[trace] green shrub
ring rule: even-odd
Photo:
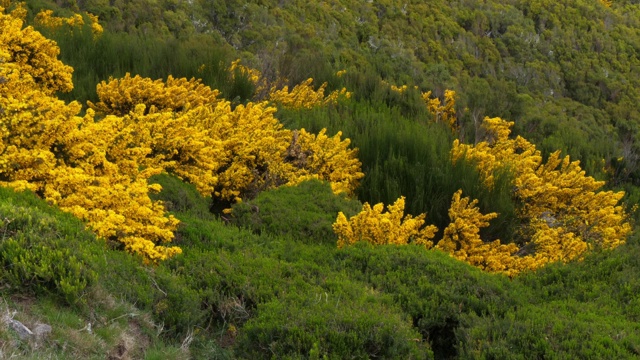
[[[345,271],[350,274],[352,278],[368,283],[372,288],[390,295],[406,314],[412,318],[413,323],[424,339],[428,339],[437,358],[449,358],[456,355],[457,338],[456,334],[463,325],[462,320],[466,314],[502,316],[503,312],[523,301],[523,288],[511,285],[506,277],[487,274],[466,264],[453,259],[446,254],[439,251],[428,251],[418,246],[374,246],[364,243],[341,250],[338,254]]]
[[[73,218],[61,214],[55,216],[41,204],[37,206],[29,206],[36,200],[34,194],[16,194],[8,189],[0,188],[0,198],[5,198],[0,204],[0,265],[4,269],[0,274],[1,281],[9,283],[17,292],[38,294],[39,293],[51,293],[61,296],[66,302],[71,304],[81,301],[86,288],[94,284],[97,279],[94,263],[103,261],[98,255],[104,250],[104,245],[97,242],[93,236],[82,230],[82,225]]]
[[[282,358],[298,359],[305,358],[315,352],[315,356],[335,359],[362,358],[411,359],[424,359],[434,357],[426,344],[421,342],[420,337],[387,295],[381,295],[376,291],[346,280],[340,280],[326,284],[324,288],[315,288],[310,292],[291,289],[287,296],[257,306],[257,315],[245,324],[235,347],[238,355],[243,358],[261,359]]]
[[[246,227],[257,233],[265,232],[270,234],[291,236],[303,242],[320,244],[322,243],[335,244],[338,239],[331,228],[340,210],[348,216],[352,216],[359,212],[362,206],[358,201],[348,199],[343,196],[333,194],[330,184],[316,180],[310,180],[294,186],[284,186],[274,190],[263,192],[256,198],[233,206],[233,222],[240,227]]]
[[[640,354],[640,324],[626,320],[618,314],[610,314],[597,304],[581,302],[571,299],[567,299],[533,306],[525,305],[511,310],[503,317],[479,317],[474,315],[464,318],[465,325],[457,332],[460,342],[460,359],[476,359],[480,353],[485,358],[529,359],[534,358],[561,358],[636,359]]]
[[[157,194],[151,194],[152,200],[159,200],[163,201],[166,209],[171,212],[178,212],[191,215],[202,218],[212,218],[209,208],[211,205],[211,198],[202,196],[192,184],[185,183],[174,175],[164,173],[153,176],[149,179],[149,183],[156,183],[162,185],[162,190]]]

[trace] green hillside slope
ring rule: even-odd
[[[234,59],[261,71],[267,85],[296,85],[312,76],[316,88],[326,81],[327,92],[346,88],[354,96],[309,109],[273,108],[275,128],[292,134],[285,147],[287,164],[305,164],[314,152],[297,150],[299,129],[343,135],[357,151],[364,175],[352,197],[334,194],[331,183],[313,179],[285,187],[267,160],[250,169],[254,188],[238,188],[239,200],[221,197],[218,182],[205,198],[196,186],[165,172],[139,181],[141,198],[155,200],[158,223],[174,215],[180,221],[158,245],[170,242],[178,250],[160,261],[123,251],[129,244],[118,242],[127,232],[119,228],[104,239],[92,233],[89,215],[84,223],[47,202],[42,186],[37,193],[0,189],[0,358],[55,359],[547,359],[640,359],[640,235],[636,229],[625,243],[612,250],[601,250],[596,225],[564,208],[539,220],[553,230],[568,225],[583,232],[586,253],[569,264],[555,263],[511,277],[481,271],[439,250],[414,245],[373,245],[364,241],[340,249],[332,225],[340,211],[349,217],[361,211],[364,202],[390,204],[404,195],[408,214],[427,214],[427,224],[437,225],[436,239],[442,239],[451,217],[452,195],[458,190],[478,201],[481,214],[497,214],[478,234],[485,244],[497,240],[518,246],[514,257],[536,254],[532,228],[521,215],[530,204],[518,198],[514,169],[500,169],[488,187],[476,160],[452,161],[453,142],[495,141],[478,126],[486,115],[515,121],[514,133],[534,142],[544,158],[557,149],[579,161],[588,175],[607,181],[605,189],[628,191],[614,214],[631,229],[640,187],[640,76],[640,5],[632,1],[560,0],[357,1],[117,0],[27,1],[26,23],[32,24],[40,9],[49,9],[63,17],[83,10],[98,15],[106,32],[96,37],[89,24],[55,29],[35,24],[36,29],[59,44],[61,61],[73,67],[74,91],[55,95],[68,102],[78,100],[83,117],[67,117],[77,123],[60,141],[35,150],[47,155],[32,161],[34,169],[52,159],[51,170],[63,163],[71,174],[105,171],[105,165],[126,168],[128,173],[91,178],[86,188],[111,185],[122,190],[139,173],[159,164],[117,160],[121,154],[162,154],[167,168],[204,163],[188,136],[164,142],[162,129],[157,129],[155,145],[126,143],[150,128],[132,127],[109,138],[117,145],[94,148],[77,140],[90,125],[109,122],[125,129],[124,121],[88,110],[87,101],[98,102],[96,84],[129,73],[157,79],[195,77],[221,92],[231,110],[266,98],[268,92],[247,73],[229,70]],[[36,110],[10,100],[16,93],[0,93],[14,108],[0,108],[0,158],[34,139],[15,142],[14,126]],[[442,100],[446,89],[455,89],[457,132],[434,120],[421,94],[428,91]],[[0,181],[9,185],[24,162],[0,167]],[[42,335],[22,336],[15,330],[17,320],[33,331],[44,323],[52,327]],[[21,71],[0,61],[0,86]],[[184,119],[190,103],[154,118]],[[234,146],[205,153],[238,157],[244,148]],[[245,144],[259,140],[255,135],[211,141]],[[75,208],[90,208],[101,199],[78,196]],[[235,165],[231,160],[206,174],[215,179]],[[152,121],[157,108],[136,108],[140,119]],[[56,113],[44,99],[40,119]],[[161,231],[140,219],[140,233]],[[122,195],[122,203],[137,208],[127,192],[105,193]],[[38,134],[52,124],[34,124],[28,129]],[[242,161],[266,156],[255,148]],[[95,153],[105,152],[95,163],[81,162]],[[68,197],[83,192],[69,185]],[[64,140],[77,146],[66,153]],[[405,91],[393,90],[392,85],[408,85]],[[7,110],[25,116],[9,118]],[[243,180],[229,175],[229,184]]]
[[[513,280],[481,272],[438,252],[426,252],[416,247],[374,247],[365,245],[339,250],[332,244],[309,242],[304,233],[276,236],[267,228],[259,235],[232,227],[208,216],[207,203],[193,189],[172,178],[161,177],[166,189],[160,196],[176,205],[176,214],[185,224],[178,234],[184,254],[150,269],[123,252],[106,249],[82,229],[82,225],[30,195],[1,190],[0,215],[5,221],[0,249],[4,270],[2,275],[4,306],[20,312],[16,318],[30,327],[38,321],[51,324],[55,331],[40,345],[19,338],[7,327],[0,331],[3,353],[40,358],[45,354],[58,358],[103,358],[105,353],[121,347],[133,358],[349,358],[590,358],[633,358],[640,355],[640,282],[638,278],[640,245],[636,238],[612,252],[591,255],[581,263],[551,267]],[[293,188],[276,194],[277,208],[299,207],[300,191]],[[323,202],[332,196],[326,186],[319,184],[304,187]],[[69,279],[85,281],[70,290],[60,284]],[[81,335],[86,323],[91,323],[92,332]],[[37,258],[37,266],[22,260]],[[265,209],[264,220],[272,216],[265,204]],[[304,208],[321,214],[312,204]],[[63,262],[56,258],[65,253]]]
[[[636,181],[639,113],[635,109],[639,99],[638,54],[640,43],[638,5],[627,1],[614,1],[610,9],[597,0],[527,1],[379,1],[357,2],[347,0],[314,2],[300,1],[271,1],[242,2],[228,1],[159,2],[141,1],[130,2],[78,1],[77,6],[101,16],[109,30],[126,32],[148,40],[152,38],[171,42],[187,49],[196,41],[215,44],[244,58],[270,78],[285,77],[295,84],[309,77],[325,82],[338,70],[347,69],[352,76],[345,80],[361,98],[372,98],[360,76],[380,78],[397,85],[416,85],[441,97],[445,88],[457,90],[460,97],[458,109],[466,140],[476,138],[474,125],[485,116],[499,116],[515,121],[517,131],[548,152],[560,149],[579,159],[592,174],[600,174],[604,164],[612,167],[617,181]],[[178,72],[177,67],[158,63],[153,66],[165,72],[149,75],[155,78]],[[118,69],[93,69],[104,78]],[[106,58],[116,60],[103,45],[98,45]],[[72,53],[62,55],[74,66],[84,60],[71,61]],[[211,64],[212,58],[202,55],[203,64]]]

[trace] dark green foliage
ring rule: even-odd
[[[248,228],[257,233],[265,232],[276,235],[289,235],[303,242],[335,244],[338,239],[331,228],[339,212],[343,212],[347,216],[352,216],[360,212],[362,205],[356,200],[350,200],[343,196],[333,194],[330,184],[316,180],[310,180],[294,186],[286,186],[273,190],[260,193],[256,198],[233,206],[232,221],[238,226]]]
[[[154,79],[166,79],[168,75],[178,78],[184,77],[201,79],[204,84],[221,91],[222,96],[237,103],[243,102],[252,96],[253,86],[246,77],[239,73],[235,77],[227,70],[232,58],[231,52],[227,47],[208,36],[200,35],[181,40],[173,38],[163,38],[150,35],[105,32],[95,39],[87,24],[85,27],[71,31],[66,28],[53,31],[45,29],[39,29],[46,36],[55,40],[61,49],[60,60],[74,68],[73,80],[74,88],[69,94],[58,94],[63,99],[69,101],[76,100],[85,105],[87,100],[97,102],[96,85],[102,81],[108,81],[109,77],[119,78],[128,73]]]
[[[386,246],[377,248],[367,244],[345,249],[340,255],[344,268],[354,278],[365,282],[378,291],[389,294],[413,320],[413,324],[425,339],[429,341],[437,358],[446,358],[456,355],[457,338],[455,333],[464,326],[462,321],[466,315],[472,314],[482,316],[490,314],[494,317],[501,317],[503,312],[521,302],[522,288],[511,285],[506,277],[498,276],[490,276],[459,262],[454,261],[447,255],[438,251],[428,252],[421,248],[410,246]]]
[[[503,318],[471,316],[465,320],[465,326],[459,333],[463,358],[476,358],[480,355],[496,358],[604,358],[631,359],[640,357],[640,310],[640,280],[638,276],[640,245],[636,234],[626,245],[610,252],[604,252],[588,256],[584,261],[564,266],[557,264],[517,278],[514,283],[525,286],[530,293],[527,302],[512,308],[507,308]]]
[[[428,346],[420,342],[420,337],[392,304],[391,300],[371,289],[367,291],[360,284],[351,284],[344,280],[331,285],[334,291],[324,291],[317,289],[307,292],[297,292],[280,299],[259,305],[257,311],[257,316],[245,324],[238,345],[238,355],[244,358],[270,359],[273,353],[279,358],[305,358],[315,347],[319,356],[326,356],[331,359],[362,358],[388,358],[417,359],[434,358]]]
[[[204,198],[193,185],[185,183],[175,176],[164,173],[163,174],[152,176],[149,180],[150,183],[160,184],[163,187],[160,193],[151,195],[152,200],[159,200],[163,201],[165,208],[171,212],[178,212],[204,218],[209,218],[212,216],[209,211],[211,201],[210,197]]]

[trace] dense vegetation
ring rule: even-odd
[[[329,210],[345,201],[332,194],[328,186],[316,182],[300,185],[314,196],[301,204],[299,188],[284,188],[259,196],[253,204],[261,209],[259,215],[239,220],[245,231],[211,218],[207,202],[193,188],[168,175],[156,178],[166,189],[158,195],[170,204],[174,212],[186,225],[179,229],[176,243],[183,248],[183,254],[150,269],[139,260],[119,251],[107,249],[84,230],[81,223],[28,194],[16,194],[6,189],[1,189],[0,216],[13,219],[3,225],[1,252],[5,270],[2,274],[4,306],[21,311],[17,318],[29,325],[42,320],[56,327],[56,336],[39,349],[19,340],[6,328],[0,332],[3,352],[41,358],[49,353],[66,358],[104,358],[104,354],[120,349],[135,358],[323,358],[373,358],[473,358],[486,357],[509,358],[575,357],[636,358],[640,353],[640,296],[639,266],[640,244],[636,236],[616,250],[589,255],[584,261],[565,265],[553,265],[515,279],[485,273],[439,252],[426,252],[418,247],[396,246],[375,247],[365,244],[338,250],[330,240],[316,236],[330,231],[330,222],[317,222],[319,218],[331,216]],[[285,236],[274,223],[280,211],[301,214]],[[89,321],[94,333],[77,334]],[[18,259],[40,258],[39,266]],[[59,286],[71,278],[74,288]],[[60,253],[69,262],[55,262]],[[22,300],[35,295],[36,302]]]
[[[60,45],[62,63],[56,61],[55,47],[28,30],[22,43],[12,41],[19,32],[10,17],[3,17],[1,40],[9,54],[47,48],[0,65],[1,109],[0,182],[15,188],[33,190],[37,195],[0,188],[0,278],[1,310],[32,326],[43,320],[56,329],[45,342],[20,340],[8,327],[0,327],[0,352],[24,357],[117,358],[632,358],[640,356],[639,240],[634,233],[624,245],[637,184],[637,112],[636,4],[622,2],[544,1],[396,3],[392,1],[303,3],[262,1],[258,4],[196,1],[123,2],[73,1],[30,1],[26,9],[8,1],[0,2]],[[334,223],[337,214],[357,215],[362,202],[391,204],[402,195],[413,225],[427,213],[424,243],[443,238],[436,247],[489,271],[497,261],[484,257],[479,265],[456,236],[454,207],[477,216],[478,232],[468,235],[480,249],[497,243],[518,259],[540,254],[547,261],[581,259],[510,277],[482,272],[443,253],[414,246],[356,244],[343,247]],[[622,193],[597,190],[604,184],[584,175],[581,168],[553,152],[559,149],[581,161],[588,174],[607,180],[609,189],[627,189],[626,209],[617,205]],[[481,126],[485,114],[515,121],[514,131],[532,142]],[[432,95],[456,106],[447,121],[424,104]],[[541,228],[546,237],[567,249],[548,255],[532,239]],[[83,220],[85,224],[39,200],[38,196]],[[342,132],[359,151],[353,151],[337,132]],[[259,72],[232,60],[240,57]],[[606,211],[591,212],[595,201]]]

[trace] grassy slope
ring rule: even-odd
[[[335,209],[317,208],[296,220],[297,227],[290,227],[293,218],[271,217],[262,204],[257,228],[240,230],[210,216],[208,200],[200,198],[192,188],[171,178],[161,177],[165,190],[161,196],[183,222],[175,240],[184,250],[184,254],[153,268],[126,254],[108,249],[82,228],[82,224],[31,196],[0,189],[0,294],[3,298],[1,311],[17,310],[15,318],[33,328],[38,321],[54,325],[53,333],[43,342],[23,342],[8,328],[0,326],[0,349],[3,354],[35,358],[104,358],[105,354],[138,358],[320,358],[374,357],[393,358],[632,358],[640,356],[640,316],[639,243],[636,235],[628,244],[612,252],[591,255],[581,263],[553,267],[513,280],[486,274],[441,254],[412,247],[374,247],[363,245],[341,250],[335,248],[325,221],[319,229],[315,219],[335,217]],[[114,46],[121,44],[129,55],[140,48],[127,43],[132,38],[122,33],[105,36],[93,53],[95,59],[124,52]],[[297,214],[300,199],[317,198],[317,188],[309,188],[307,194],[273,193],[275,212]],[[579,85],[564,100],[549,97],[534,90],[524,92],[558,106],[577,101]],[[562,124],[551,110],[540,115],[541,124]],[[229,55],[203,53],[199,58],[212,64]],[[176,68],[190,68],[201,63],[176,57]],[[103,66],[105,73],[86,81],[92,84],[107,73],[130,70]],[[212,68],[208,83],[225,82],[216,78],[222,68]],[[172,43],[159,49],[154,58],[165,59]],[[572,112],[571,119],[596,111],[591,107]],[[450,73],[464,72],[461,62],[451,61]],[[156,70],[155,63],[139,64],[139,72]],[[364,75],[359,90],[379,77]],[[467,29],[453,43],[453,47],[471,36]],[[382,97],[395,107],[399,100],[388,94]],[[173,68],[161,68],[155,77],[163,76]],[[454,81],[463,90],[468,89],[462,78]],[[409,100],[404,113],[414,115]],[[557,140],[562,147],[574,137]],[[282,235],[282,228],[299,231]],[[527,125],[535,120],[522,115]],[[516,27],[506,33],[523,33]],[[225,94],[235,94],[231,84]],[[353,74],[354,85],[362,74]],[[195,49],[187,41],[183,49]],[[438,84],[429,79],[427,88]],[[157,44],[146,39],[139,44]],[[509,84],[518,79],[500,79]],[[552,134],[567,130],[560,126]]]
[[[14,220],[2,228],[1,256],[5,268],[1,278],[4,307],[19,311],[15,318],[32,327],[36,321],[52,324],[54,331],[43,343],[20,342],[12,331],[2,327],[0,341],[3,353],[32,357],[97,358],[122,350],[137,358],[305,358],[326,355],[330,358],[364,358],[376,356],[387,358],[533,358],[537,357],[584,358],[632,358],[640,355],[640,282],[638,278],[640,247],[636,238],[615,251],[591,255],[581,263],[551,267],[512,281],[503,277],[486,274],[437,252],[427,252],[415,247],[373,247],[365,245],[339,250],[330,243],[315,243],[292,236],[278,236],[266,230],[260,235],[225,224],[207,214],[208,201],[174,178],[160,177],[166,191],[160,196],[169,202],[183,222],[177,241],[185,253],[152,269],[121,252],[109,250],[82,229],[82,224],[31,196],[0,189],[0,218]],[[31,249],[45,243],[49,253],[69,250],[82,265],[98,274],[72,298],[53,282],[41,279],[35,270],[23,277],[19,285],[9,274],[13,264],[8,262],[7,243],[17,238],[27,238]],[[286,190],[277,197],[282,200],[278,207],[299,206]],[[68,273],[53,270],[53,280]],[[85,330],[89,322],[93,325],[91,334]]]

